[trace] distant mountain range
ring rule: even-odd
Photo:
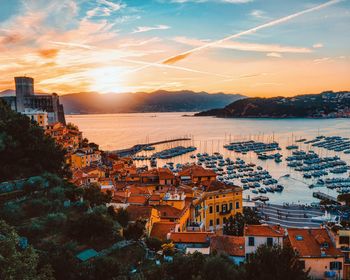
[[[225,106],[235,101],[246,97],[239,94],[230,94],[218,93],[210,94],[206,92],[196,92],[184,90],[180,91],[170,91],[160,90],[149,93],[141,92],[136,93],[106,94],[101,94],[93,92],[85,92],[69,94],[60,96],[60,102],[64,105],[65,113],[68,114],[118,113],[141,112],[196,112]],[[7,96],[14,95],[14,90],[6,90],[0,93],[0,96]]]
[[[350,117],[350,92],[346,91],[342,92],[336,92],[328,91],[317,94],[301,95],[287,98],[285,97],[259,98],[248,98],[236,101],[220,109],[213,109],[195,114],[195,116],[213,116],[227,118],[245,118],[249,117],[266,118],[280,118],[303,117],[317,118],[338,117]]]

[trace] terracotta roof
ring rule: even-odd
[[[245,256],[245,238],[242,236],[229,236],[226,235],[222,236],[215,236],[211,237],[210,241],[210,245],[211,251],[216,251],[219,253],[225,253],[231,256]]]
[[[336,249],[330,238],[326,229],[306,229],[288,228],[288,238],[289,242],[293,249],[297,250],[298,254],[302,257],[321,257],[321,247],[325,248],[324,251],[327,256],[343,256],[340,250]],[[324,243],[327,243],[328,247],[324,247]]]
[[[160,201],[160,195],[158,194],[152,194],[149,200],[150,201]]]
[[[148,219],[150,218],[153,207],[149,206],[145,206],[129,205],[126,210],[128,211],[130,221],[135,221],[139,219]]]
[[[170,222],[157,222],[153,224],[153,225],[150,236],[159,238],[161,240],[166,240],[167,238],[167,234],[170,232],[174,231],[176,226],[176,223]]]
[[[225,184],[225,183],[214,180],[215,181],[205,181],[201,182],[203,188],[205,192],[210,192],[222,190],[230,190],[238,192],[242,191],[242,188],[237,186],[232,186]]]
[[[157,205],[156,208],[157,209],[159,210],[161,218],[180,218],[182,214],[183,211],[169,205]]]
[[[214,235],[214,233],[210,232],[179,232],[175,233],[171,233],[170,238],[174,243],[205,243],[210,242],[210,237]]]
[[[279,226],[263,225],[246,225],[244,229],[244,235],[247,236],[255,236],[274,237],[283,237],[284,235],[284,229]]]
[[[142,195],[131,195],[131,196],[127,198],[127,203],[132,204],[145,205],[147,203],[148,199],[148,198]]]
[[[158,168],[158,173],[159,179],[174,179],[175,177],[175,176],[171,170],[167,168]]]
[[[191,165],[193,166],[183,167],[185,168],[178,173],[178,174],[181,178],[183,176],[200,177],[211,177],[216,176],[216,174],[213,170],[209,169],[206,169],[201,166],[197,165]]]

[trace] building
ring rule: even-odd
[[[255,252],[259,246],[265,245],[270,246],[278,245],[282,247],[285,234],[285,230],[281,227],[277,225],[271,226],[273,225],[246,225],[244,229],[245,245],[245,251],[246,257]]]
[[[210,238],[215,234],[211,232],[172,232],[168,234],[168,239],[172,241],[175,245],[176,248],[184,253],[189,253],[200,252],[200,253],[208,255],[210,252]]]
[[[20,113],[24,113],[29,110],[35,110],[47,112],[48,122],[49,124],[53,123],[58,122],[65,124],[65,119],[63,105],[59,101],[59,97],[56,93],[50,94],[34,94],[34,79],[29,77],[15,77],[15,83],[16,89],[15,96],[8,96],[2,97],[9,106],[15,111]]]
[[[35,110],[26,108],[23,113],[24,114],[29,117],[32,121],[36,121],[41,127],[46,128],[49,122],[48,115],[49,114],[45,111],[39,110]]]
[[[243,209],[242,202],[242,188],[235,186],[230,186],[218,181],[206,181],[201,183],[202,185],[197,189],[202,191],[193,202],[193,205],[191,219],[192,224],[198,224],[200,228],[203,226],[205,231],[214,231],[221,230],[230,216],[234,216],[238,213],[242,213]]]
[[[215,253],[221,254],[223,253],[227,255],[231,260],[231,261],[237,265],[239,265],[245,261],[245,238],[242,236],[230,236],[225,235],[221,236],[212,236],[210,239],[210,252],[212,253],[217,252]]]
[[[343,279],[344,256],[340,250],[336,248],[325,228],[314,229],[310,229],[288,228],[288,237],[287,241],[290,245],[297,253],[300,261],[305,270],[310,270],[309,274],[312,279],[323,279],[327,278],[334,279]]]
[[[330,228],[329,227],[328,232],[337,249],[341,251],[344,256],[344,268],[343,266],[344,274],[344,279],[350,279],[350,229],[346,228],[342,228],[340,229],[335,226],[336,227]]]

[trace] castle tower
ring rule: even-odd
[[[34,82],[33,78],[27,77],[15,77],[16,93],[16,102],[17,112],[23,112],[25,108],[25,97],[34,95],[34,85],[33,87]]]

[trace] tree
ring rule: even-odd
[[[110,202],[112,198],[112,195],[110,191],[109,191],[106,193],[101,192],[100,187],[96,184],[90,184],[86,189],[85,187],[83,196],[85,200],[89,201],[91,206],[102,205]]]
[[[164,243],[161,247],[163,251],[163,254],[166,256],[170,256],[174,255],[175,250],[175,246],[173,242],[168,242],[170,243]]]
[[[94,213],[87,213],[85,214],[77,220],[70,222],[69,231],[70,235],[76,240],[83,243],[88,243],[92,245],[100,243],[104,243],[113,241],[115,237],[114,230],[114,225],[113,221],[110,216],[99,213],[92,212]]]
[[[115,214],[115,219],[122,227],[126,227],[128,225],[129,219],[129,215],[126,209],[122,208],[122,207],[117,210],[117,212],[115,212],[113,206],[112,209]],[[110,210],[110,207],[109,208]]]
[[[210,256],[205,260],[201,273],[201,279],[206,280],[211,280],[232,279],[241,279],[242,277],[239,271],[238,270],[226,256],[220,255],[213,255],[215,256]]]
[[[255,211],[249,208],[244,208],[243,211],[243,215],[240,213],[238,213],[234,216],[229,217],[228,221],[227,222],[224,226],[223,230],[226,235],[243,236],[244,232],[244,226],[247,224],[253,225],[258,224],[260,224],[258,215]]]
[[[144,235],[145,231],[145,226],[146,222],[143,220],[138,220],[134,223],[129,224],[125,230],[124,231],[124,236],[128,239],[138,240]]]
[[[0,166],[0,178],[4,181],[25,178],[46,172],[50,172],[56,174],[65,175],[66,173],[64,156],[65,154],[64,150],[56,144],[52,138],[45,135],[43,129],[36,124],[31,122],[27,116],[12,111],[8,105],[0,98],[0,158],[5,159]]]
[[[12,279],[33,280],[31,279],[45,280],[54,279],[52,275],[52,271],[49,266],[45,266],[39,269],[38,262],[38,256],[34,250],[31,246],[23,247],[19,246],[19,237],[15,230],[10,226],[4,222],[5,221],[0,220],[0,279],[8,280]]]
[[[158,251],[160,250],[162,246],[162,241],[158,238],[154,237],[150,237],[146,239],[146,243],[149,248],[154,251]]]
[[[244,266],[245,270],[245,279],[268,280],[304,280],[309,279],[308,272],[304,272],[301,263],[300,263],[296,254],[293,249],[289,246],[285,246],[282,248],[276,245],[272,246],[263,245],[263,246],[258,247],[257,251],[249,256]]]

